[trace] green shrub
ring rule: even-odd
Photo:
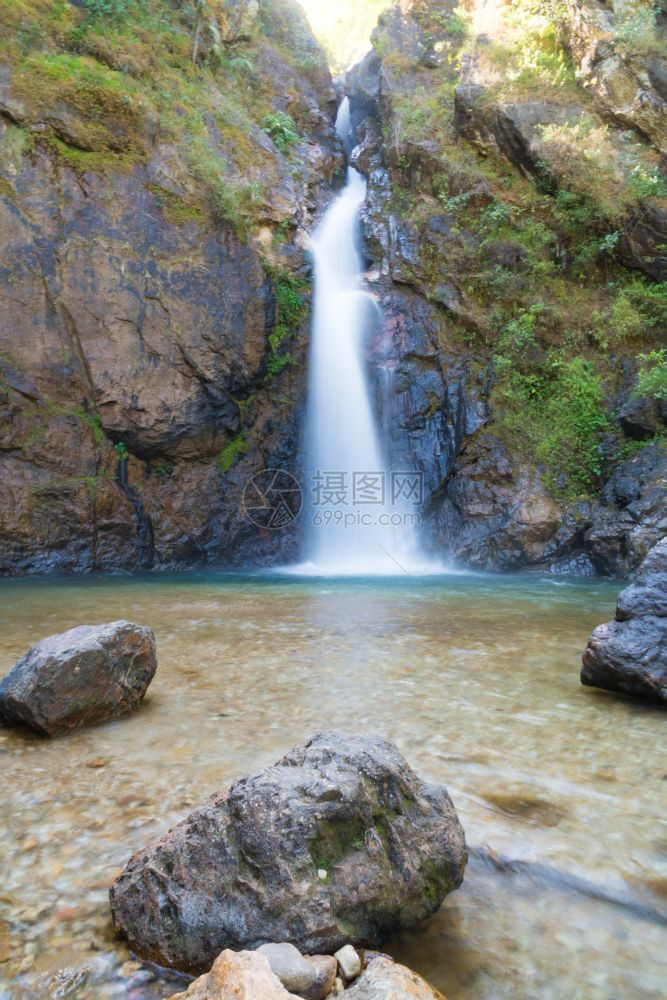
[[[667,198],[667,184],[658,167],[639,163],[631,171],[627,181],[629,189],[634,198],[638,200],[649,197]]]
[[[538,320],[545,308],[542,303],[536,303],[508,323],[502,332],[499,341],[499,346],[504,355],[516,358],[519,364],[526,359],[526,352],[535,351],[539,346],[536,337],[536,329]]]
[[[614,38],[616,44],[626,56],[647,55],[661,51],[661,40],[658,33],[656,19],[656,13],[659,5],[655,4],[638,10],[623,12],[620,22],[616,28]]]
[[[500,398],[497,420],[513,449],[523,453],[524,458],[543,467],[544,482],[552,495],[561,500],[571,500],[592,495],[595,490],[601,470],[600,442],[607,425],[601,380],[589,362],[580,356],[567,360],[556,357],[528,372],[520,372],[512,358],[501,357],[495,367],[502,384],[498,391]]]
[[[301,137],[291,116],[285,112],[277,111],[265,117],[263,123],[263,130],[272,140],[275,146],[282,152],[287,152],[291,146],[299,142]]]
[[[660,400],[667,400],[667,350],[665,348],[638,355],[638,360],[641,366],[638,376],[638,380],[634,395],[647,397]]]
[[[272,352],[276,353],[281,345],[289,336],[297,331],[305,315],[306,307],[306,302],[304,294],[307,288],[307,283],[299,279],[285,270],[274,270],[272,275],[273,279],[276,312],[274,327],[269,337],[269,341]]]
[[[112,20],[119,20],[125,17],[130,11],[135,4],[136,0],[83,0],[82,7],[91,18],[104,18]]]
[[[541,437],[536,446],[536,458],[546,466],[546,480],[553,493],[571,499],[591,492],[601,472],[600,439],[607,425],[601,381],[587,361],[580,357],[569,361],[553,363],[555,377],[548,395],[541,405]]]
[[[667,327],[667,282],[659,283],[652,283],[645,279],[636,277],[617,288],[609,308],[603,312],[595,312],[594,317],[596,322],[595,337],[598,344],[603,348],[610,347],[618,349],[627,344],[645,337],[651,337],[658,331]]]

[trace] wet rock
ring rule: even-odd
[[[649,553],[641,565],[633,583],[618,596],[616,616],[618,621],[622,621],[649,615],[655,615],[667,618],[667,540],[663,539]]]
[[[659,442],[646,446],[616,467],[603,487],[600,499],[594,508],[584,534],[585,548],[598,573],[611,575],[626,576],[636,570],[649,551],[667,532],[667,506],[665,502],[665,490],[667,483],[667,442]]]
[[[429,984],[421,977],[404,966],[385,958],[378,958],[371,962],[356,982],[346,990],[344,996],[350,1000],[444,1000],[443,995]]]
[[[272,943],[261,946],[257,949],[257,953],[262,954],[267,958],[272,971],[286,989],[296,993],[303,994],[314,986],[317,978],[316,968],[300,954],[299,950],[289,943]]]
[[[377,116],[380,93],[380,72],[381,62],[377,52],[373,49],[345,75],[345,88],[352,107],[352,125],[357,126],[365,116]]]
[[[662,413],[662,408],[658,400],[645,397],[630,396],[624,403],[619,412],[618,419],[626,434],[634,439],[644,439],[652,437],[657,434],[663,424]]]
[[[664,538],[649,554],[642,564],[634,583],[619,596],[615,621],[600,626],[594,630],[583,656],[581,679],[583,684],[667,701],[667,538]]]
[[[154,675],[157,666],[154,634],[150,628],[119,620],[109,624],[79,627],[40,641],[23,657],[0,683],[0,717],[3,721],[24,723],[49,736],[77,727],[98,722],[131,712],[141,702]]]
[[[300,1000],[295,995],[287,991],[271,970],[267,957],[256,952],[243,951],[239,952],[225,950],[215,961],[209,973],[204,974],[189,986],[187,991],[172,995],[171,1000],[261,1000]]]
[[[115,928],[126,935],[138,956],[186,971],[202,971],[225,947],[252,948],[271,941],[289,941],[305,953],[330,953],[350,942],[375,946],[400,927],[412,926],[437,910],[446,894],[460,885],[467,857],[463,832],[446,789],[421,782],[392,744],[371,737],[322,732],[259,774],[238,781],[197,809],[158,842],[134,856],[110,886],[110,900]],[[327,871],[326,880],[317,876],[320,867]]]
[[[349,981],[358,976],[361,971],[361,959],[355,948],[348,944],[337,951],[334,955],[342,975],[345,980]]]
[[[483,431],[470,440],[454,463],[443,492],[441,507],[434,517],[434,533],[441,546],[451,551],[455,558],[477,569],[511,569],[548,562],[558,553],[559,545],[557,539],[562,523],[562,514],[558,506],[547,494],[537,471],[511,461],[503,442],[493,434]]]

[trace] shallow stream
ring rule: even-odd
[[[217,788],[274,760],[321,728],[372,730],[394,741],[420,775],[447,785],[465,829],[472,856],[463,885],[425,925],[388,943],[387,950],[419,971],[452,1000],[486,998],[663,998],[667,976],[667,771],[664,710],[579,686],[580,653],[593,626],[611,617],[618,584],[551,577],[454,575],[416,580],[331,580],[192,574],[0,582],[0,672],[4,674],[35,640],[78,624],[128,618],[156,629],[159,670],[142,709],[132,717],[50,741],[16,730],[0,729],[0,997],[157,998],[170,995],[178,984],[134,965],[111,929],[105,886],[133,852],[156,838]],[[47,977],[65,966],[73,970],[46,988]]]

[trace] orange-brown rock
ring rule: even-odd
[[[210,972],[200,977],[192,983],[186,991],[173,995],[169,1000],[261,1000],[300,1000],[296,995],[288,992],[272,972],[266,957],[255,952],[225,950],[216,960]]]

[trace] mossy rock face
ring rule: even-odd
[[[659,517],[654,485],[637,482],[634,502],[642,505],[641,527],[624,499],[610,511],[605,492],[634,437],[664,439],[662,338],[667,320],[667,189],[656,148],[604,118],[589,89],[581,86],[558,20],[563,6],[522,1],[496,6],[481,38],[472,22],[465,42],[465,9],[441,0],[424,0],[392,7],[373,36],[374,51],[345,77],[357,142],[351,161],[369,180],[361,225],[371,288],[384,310],[383,362],[394,373],[383,412],[393,468],[418,466],[423,472],[426,514],[421,527],[431,546],[474,568],[503,570],[548,565],[562,572],[624,574],[637,566],[640,553],[634,539],[651,537]],[[640,424],[634,390],[647,397]],[[595,4],[568,4],[590,10]]]
[[[91,151],[141,154],[145,152],[147,143],[146,124],[146,102],[135,82],[130,77],[109,69],[90,57],[59,53],[55,54],[31,53],[12,74],[12,92],[25,103],[29,115],[52,125],[55,132],[78,148]]]
[[[0,397],[8,415],[0,434],[0,573],[135,568],[144,548],[135,507],[144,509],[154,541],[154,562],[163,568],[217,560],[290,560],[297,550],[296,528],[269,536],[250,526],[237,499],[247,479],[266,466],[295,469],[309,312],[303,235],[329,195],[331,178],[340,163],[329,103],[332,91],[326,63],[298,7],[289,1],[223,0],[205,5],[216,22],[218,50],[195,54],[196,6],[155,0],[113,0],[105,4],[0,0],[0,361],[11,355],[11,376],[0,375]],[[265,130],[265,121],[293,121],[293,140],[282,150]],[[116,444],[127,448],[132,498],[118,484]]]
[[[267,941],[289,941],[305,953],[332,953],[347,942],[376,948],[397,929],[413,926],[437,910],[445,896],[461,884],[467,857],[464,834],[446,789],[422,782],[391,743],[370,737],[321,732],[261,773],[241,780],[194,811],[158,843],[135,855],[109,889],[115,927],[127,936],[132,947],[141,957],[190,972],[205,971],[223,948],[251,949]]]

